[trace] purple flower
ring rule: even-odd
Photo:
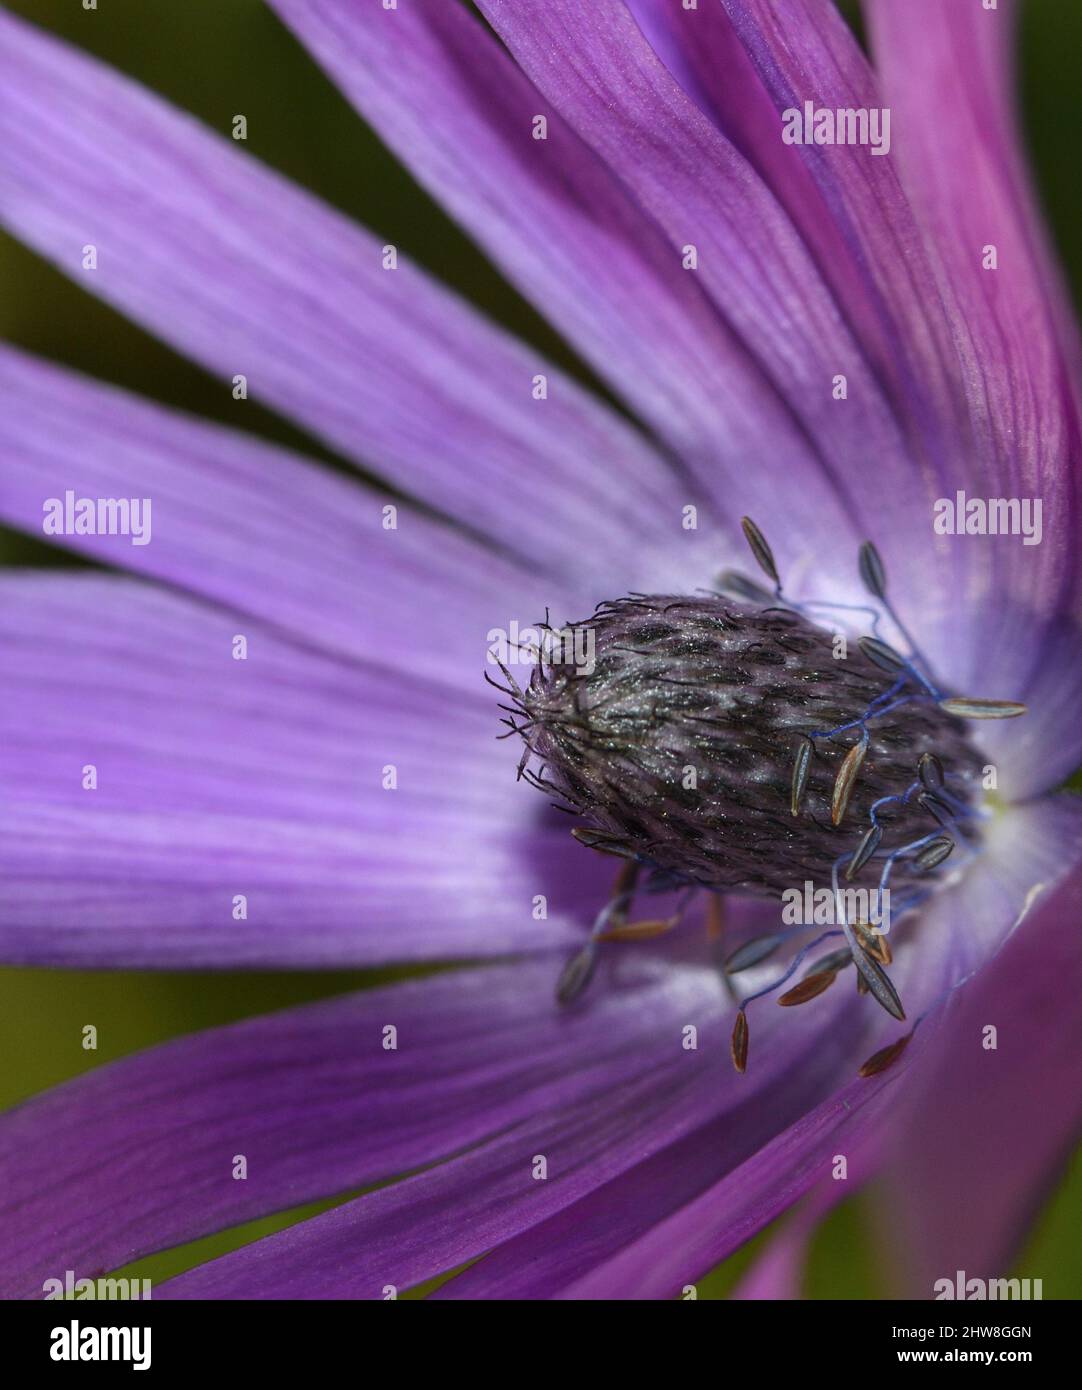
[[[172,1041],[36,1097],[0,1121],[0,1292],[41,1296],[42,1280],[93,1275],[159,1249],[320,1197],[399,1180],[172,1280],[158,1297],[382,1297],[468,1263],[440,1297],[674,1296],[763,1226],[804,1198],[744,1290],[784,1297],[796,1290],[806,1236],[833,1202],[874,1180],[887,1228],[890,1276],[901,1291],[930,1297],[935,1277],[997,1277],[1078,1130],[1080,815],[1056,787],[1081,761],[1077,342],[1027,185],[1013,125],[1010,5],[871,0],[872,67],[827,0],[481,0],[493,36],[464,6],[273,0],[276,11],[411,170],[580,354],[635,423],[446,291],[380,240],[127,79],[9,16],[2,17],[2,219],[15,236],[214,374],[243,417],[248,392],[384,485],[341,476],[238,431],[179,414],[6,347],[0,516],[120,572],[5,573],[0,951],[9,963],[122,968],[375,966],[470,959],[468,966]],[[931,890],[857,996],[853,972],[798,1009],[750,1003],[748,1070],[728,1060],[741,971],[723,974],[696,920],[637,944],[604,941],[574,1007],[552,998],[562,964],[607,904],[615,863],[568,835],[569,821],[515,780],[516,749],[500,741],[484,650],[545,612],[577,620],[630,595],[700,596],[722,568],[749,565],[739,519],[750,515],[769,538],[785,581],[777,622],[794,621],[803,644],[781,678],[774,762],[732,769],[739,833],[770,811],[751,782],[780,776],[788,787],[797,730],[791,701],[843,611],[816,609],[818,629],[784,602],[864,603],[857,548],[871,538],[885,562],[890,600],[925,656],[905,667],[907,708],[873,718],[893,677],[856,653],[824,698],[871,732],[839,830],[853,854],[889,736],[907,766],[923,751],[962,750],[947,766],[946,826],[972,847],[928,873]],[[642,819],[611,799],[594,721],[589,786],[564,747],[558,788],[649,871],[695,883],[697,826],[667,823],[669,861]],[[942,534],[936,503],[1042,502],[1042,536]],[[967,726],[966,741],[934,700],[945,693],[1026,702],[1026,718]],[[725,898],[724,952],[777,929],[778,900]],[[858,735],[822,730],[806,793],[810,812]],[[651,679],[705,677],[683,627]],[[815,113],[852,113],[858,143],[814,143]],[[781,797],[760,887],[801,823]],[[753,994],[794,957],[792,943],[746,972]],[[562,692],[549,688],[540,724],[550,754]],[[877,1006],[880,973],[905,1004],[906,1022]],[[745,633],[766,622],[762,605],[735,603]],[[745,715],[748,740],[765,736],[767,716]]]

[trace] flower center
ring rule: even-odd
[[[537,762],[533,777],[594,828],[593,847],[637,859],[669,886],[682,885],[774,896],[807,879],[829,883],[833,861],[848,851],[855,853],[869,826],[882,826],[883,844],[901,845],[943,825],[927,806],[916,769],[923,754],[934,756],[945,771],[934,809],[968,816],[975,801],[981,763],[961,724],[921,690],[906,694],[854,644],[852,652],[793,609],[760,608],[715,597],[625,598],[607,605],[585,625],[591,642],[575,638],[574,647],[593,652],[592,663],[538,665],[522,695],[523,735]],[[898,860],[894,875],[914,878],[913,859]],[[847,783],[838,789],[842,767],[856,748],[861,762],[846,769]]]
[[[933,892],[937,870],[958,845],[969,858],[980,848],[979,800],[983,761],[967,736],[963,718],[1007,717],[1025,712],[1023,705],[945,696],[889,603],[883,562],[869,542],[861,550],[860,569],[865,585],[913,650],[905,656],[877,636],[883,613],[871,607],[872,633],[853,642],[814,623],[808,610],[852,605],[790,602],[784,596],[771,550],[756,526],[745,518],[744,529],[756,561],[774,584],[772,592],[740,575],[723,575],[721,587],[741,597],[632,596],[601,604],[589,620],[554,631],[523,689],[508,674],[508,726],[525,741],[518,772],[582,820],[572,833],[587,847],[621,858],[624,867],[586,945],[566,966],[556,991],[563,1004],[579,997],[593,974],[601,942],[647,938],[675,928],[690,897],[699,889],[790,899],[779,930],[742,945],[724,963],[727,976],[739,976],[788,945],[795,953],[781,975],[740,1002],[733,1040],[734,1063],[743,1071],[749,1046],[746,1006],[790,981],[810,951],[835,937],[834,948],[778,1000],[789,1006],[815,998],[851,963],[861,988],[898,1020],[906,1016],[885,968],[891,961],[888,930]],[[666,920],[629,921],[629,907],[638,889],[681,892],[681,907]],[[865,1075],[883,1069],[904,1047],[905,1038],[865,1064]]]

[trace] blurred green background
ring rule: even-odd
[[[83,10],[81,0],[4,0],[9,8],[88,49],[226,134],[236,113],[248,117],[248,150],[375,230],[586,381],[598,384],[533,310],[510,288],[378,142],[259,0],[100,0],[96,11]],[[0,1107],[117,1057],[185,1032],[386,980],[395,972],[296,974],[132,974],[0,969]],[[0,334],[24,347],[171,404],[235,425],[235,406],[221,384],[119,316],[0,232]],[[1078,64],[1082,46],[1082,4],[1077,0],[1030,0],[1023,5],[1021,84],[1032,166],[1078,303],[1082,300],[1082,248],[1075,234],[1082,212],[1077,152],[1082,144],[1082,110],[1078,98]],[[812,1298],[882,1297],[871,1246],[870,1224],[859,1195],[837,1210],[815,1241],[806,1291]],[[1044,1279],[1045,1297],[1075,1297],[1082,1289],[1082,1162],[1076,1161],[1037,1223],[1018,1270]],[[142,1261],[128,1272],[159,1280],[334,1203],[324,1203],[264,1220]],[[251,400],[244,417],[247,428],[340,467],[327,449]],[[0,564],[79,564],[44,542],[0,531]],[[762,1237],[703,1282],[700,1297],[724,1297],[761,1243]],[[99,1051],[83,1052],[80,1029],[88,1022],[99,1028]]]

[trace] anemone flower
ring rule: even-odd
[[[91,968],[308,968],[451,962],[455,968],[170,1041],[34,1098],[2,1117],[2,1290],[31,1297],[67,1268],[84,1277],[300,1202],[369,1191],[169,1281],[158,1297],[387,1297],[454,1269],[438,1297],[690,1297],[703,1272],[796,1203],[743,1292],[793,1295],[810,1231],[835,1201],[874,1179],[893,1286],[929,1298],[937,1275],[998,1276],[1078,1129],[1080,814],[1058,787],[1081,761],[1076,343],[1023,171],[1011,111],[1011,5],[871,0],[872,65],[828,0],[479,0],[478,14],[444,0],[273,0],[273,8],[361,114],[609,389],[606,400],[479,315],[400,253],[146,90],[23,22],[3,17],[3,220],[24,243],[220,379],[281,413],[358,468],[357,478],[6,348],[2,515],[107,568],[4,574],[2,952],[8,963]],[[778,897],[809,884],[841,907],[832,921],[784,920]],[[847,907],[860,886],[895,893],[890,935]],[[854,124],[845,143],[818,142],[817,112]],[[993,521],[1041,517],[1025,535]]]

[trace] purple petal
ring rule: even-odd
[[[562,1290],[559,1297],[575,1299],[663,1298],[674,1296],[761,1229],[829,1170],[833,1157],[884,1121],[890,1110],[892,1076],[888,1072],[877,1079],[853,1081],[808,1114],[706,1192]]]
[[[823,1017],[807,1014],[798,1036],[777,1036],[773,1042],[783,1062],[780,1070],[766,1050],[759,1020],[755,1032],[756,1061],[746,1077],[735,1076],[728,1055],[729,1016],[718,1042],[712,1081],[714,1095],[701,1097],[701,1124],[689,1134],[678,1131],[668,1115],[660,1149],[653,1131],[660,1127],[647,1109],[636,1145],[639,1160],[625,1171],[598,1170],[605,1180],[578,1201],[565,1204],[555,1215],[506,1242],[440,1289],[437,1298],[503,1300],[559,1297],[579,1280],[714,1186],[725,1172],[735,1171],[775,1135],[836,1087],[845,1051],[859,1050],[860,1021],[852,1010],[835,1009],[830,1026],[822,1029]]]
[[[682,453],[709,492],[731,511],[732,486],[740,484],[746,510],[776,507],[775,470],[790,468],[809,452],[785,408],[701,291],[696,275],[682,268],[682,256],[602,161],[553,110],[490,35],[463,7],[440,0],[413,0],[396,10],[295,0],[273,0],[275,8],[359,110],[437,199],[456,216],[510,279],[567,336],[630,407]],[[548,121],[545,141],[532,138],[537,114]],[[748,477],[747,457],[772,461]]]
[[[6,1296],[40,1296],[41,1280],[67,1267],[89,1277],[142,1255],[273,1211],[377,1181],[451,1155],[534,1117],[566,1112],[605,1113],[608,1098],[619,1085],[640,1086],[665,1063],[702,1073],[711,1066],[709,1052],[682,1053],[679,1028],[689,1019],[715,1022],[723,1009],[716,979],[709,970],[645,974],[597,992],[590,1009],[568,1014],[554,1006],[552,964],[525,963],[441,975],[300,1008],[183,1038],[83,1076],[0,1116],[0,1288]],[[527,1145],[520,1170],[523,1188],[535,1194]],[[231,1169],[238,1153],[247,1158],[248,1179],[234,1180]],[[395,1050],[384,1046],[388,1026],[398,1029]]]
[[[1044,540],[1031,548],[1014,536],[994,540],[963,537],[953,543],[981,555],[957,600],[963,607],[991,592],[998,600],[977,616],[981,631],[979,676],[991,688],[1013,688],[1040,716],[1001,747],[1017,796],[1045,789],[1075,769],[1082,754],[1082,732],[1072,696],[1082,674],[1082,567],[1078,562],[1080,434],[1077,330],[1070,318],[1069,301],[1034,205],[1019,141],[1013,65],[1014,6],[944,5],[928,0],[899,5],[871,2],[867,8],[885,99],[894,111],[897,156],[905,187],[925,232],[939,247],[955,302],[980,471],[968,489],[971,496],[1042,499]],[[983,268],[984,249],[996,246],[998,269]]]
[[[489,630],[538,619],[545,604],[588,613],[596,599],[585,593],[571,598],[518,569],[496,552],[426,518],[400,499],[388,497],[245,434],[185,416],[0,345],[0,518],[32,534],[42,531],[44,502],[63,496],[149,499],[151,506],[147,544],[134,544],[128,535],[51,536],[53,540],[106,564],[137,570],[287,631],[300,641],[481,694]],[[393,501],[398,509],[394,530],[384,526],[384,507]],[[419,629],[430,624],[433,635],[425,639]]]
[[[959,998],[957,1009],[914,1080],[913,1099],[893,1131],[894,1144],[877,1198],[892,1245],[896,1290],[904,1298],[933,1298],[935,1281],[964,1270],[968,1276],[986,1279],[1010,1275],[1018,1246],[1082,1130],[1082,1103],[1078,1083],[1078,1059],[1082,1049],[1082,958],[1077,927],[1082,905],[1082,872],[1076,869],[1061,887],[1042,896],[1004,950]],[[987,1047],[989,1025],[997,1030],[994,1050]],[[1048,1286],[1046,1297],[1062,1296],[1064,1291]],[[1020,1273],[1040,1277],[1044,1271],[1026,1269]]]
[[[922,465],[936,486],[963,485],[968,471],[957,447],[958,404],[953,372],[957,367],[950,326],[940,292],[929,292],[938,262],[921,238],[892,161],[859,146],[801,146],[784,143],[782,112],[811,100],[817,106],[868,109],[880,106],[874,73],[831,0],[795,0],[783,10],[751,0],[721,0],[689,10],[662,0],[629,0],[629,6],[656,53],[694,102],[754,165],[812,251],[817,267],[889,389],[892,401],[922,445],[914,450],[914,474]]]
[[[374,466],[404,489],[488,535],[522,543],[536,568],[622,579],[629,550],[679,538],[683,492],[670,468],[621,419],[540,358],[408,264],[382,269],[382,243],[225,140],[110,69],[3,13],[3,161],[0,214],[7,227],[74,278],[216,373],[227,392],[236,373],[246,375],[251,396],[288,415],[356,463]],[[548,399],[533,399],[534,376],[548,377]],[[85,245],[97,247],[97,269],[82,270]]]
[[[651,1033],[610,1068],[604,1089],[580,1103],[539,1107],[520,1123],[464,1156],[191,1271],[166,1287],[182,1297],[379,1297],[386,1283],[403,1289],[501,1247],[446,1288],[447,1297],[544,1297],[538,1273],[564,1250],[579,1256],[583,1242],[579,1202],[618,1178],[625,1201],[606,1205],[604,1239],[639,1229],[643,1215],[702,1187],[750,1151],[777,1126],[779,1114],[793,1113],[834,1084],[840,1051],[853,1029],[840,1021],[838,1006],[789,1023],[780,1018],[763,1022],[761,1064],[754,1075],[737,1077],[727,1057],[731,1010],[710,969],[670,967],[657,977],[669,984],[668,1018],[656,1018]],[[690,1022],[698,1028],[698,1049],[681,1047],[682,1029]],[[532,1168],[539,1154],[547,1162],[547,1176],[538,1180]],[[541,1246],[545,1257],[535,1266],[532,1254]],[[532,1255],[519,1259],[519,1238]],[[587,1053],[581,1065],[598,1060]]]
[[[372,666],[338,663],[287,642],[262,625],[127,579],[8,574],[0,607],[0,732],[5,748],[0,789],[1,957],[15,963],[124,966],[335,965],[568,947],[607,892],[608,869],[574,842],[530,788],[514,784],[514,753],[497,741],[493,703]],[[548,920],[533,919],[533,896],[548,897]],[[248,638],[247,660],[232,659],[237,634]],[[96,767],[97,789],[83,790],[88,765]],[[247,917],[236,918],[238,894],[247,899]],[[384,790],[391,765],[397,770],[397,788]]]
[[[793,414],[817,458],[810,466],[806,452],[790,461],[769,516],[762,520],[796,545],[812,531],[818,543],[807,551],[821,584],[824,576],[848,578],[853,568],[845,543],[852,534],[873,535],[884,529],[882,497],[890,494],[891,561],[910,593],[925,590],[930,531],[928,504],[913,485],[913,456],[871,362],[844,322],[801,237],[754,168],[691,101],[653,52],[622,0],[598,0],[587,7],[569,0],[481,0],[480,7],[535,85],[556,110],[613,169],[677,247],[693,243],[698,249],[700,282]],[[848,378],[848,400],[831,398],[836,373]],[[755,457],[754,466],[771,468],[771,459]],[[740,508],[740,486],[732,494],[733,509]],[[874,486],[868,477],[874,459]]]

